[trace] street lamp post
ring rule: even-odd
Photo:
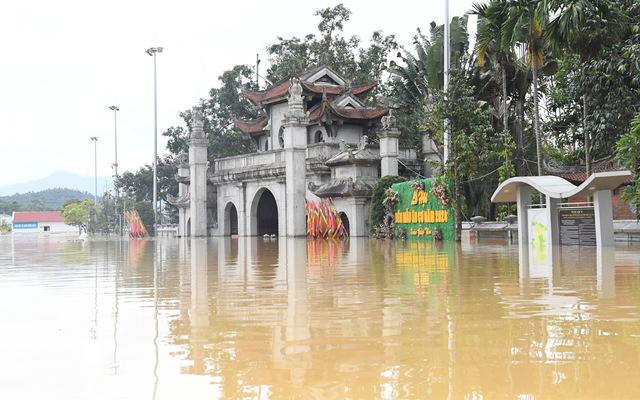
[[[91,140],[94,141],[94,167],[95,179],[94,198],[94,204],[97,204],[97,145],[98,137],[91,137]]]
[[[118,210],[119,201],[119,197],[118,178],[119,180],[118,171],[118,161],[117,130],[117,111],[119,111],[119,107],[114,105],[109,107],[110,110],[114,111],[114,122],[115,144],[115,160],[114,164],[115,174],[115,180],[114,184],[116,196],[115,207],[116,220],[118,221],[118,236],[122,235],[122,220],[120,217]]]
[[[445,0],[444,43],[444,92],[446,97],[449,87],[450,61],[450,33],[449,10],[449,0]],[[444,141],[444,161],[445,169],[449,158],[450,152],[450,139],[451,141],[450,132],[449,121],[445,119],[444,126],[445,124]]]
[[[162,47],[152,47],[144,51],[149,55],[153,56],[154,62],[154,141],[153,178],[153,198],[154,220],[154,232],[156,232],[158,219],[157,214],[157,153],[157,95],[156,72],[156,53],[162,53],[163,49]]]

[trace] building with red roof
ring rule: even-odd
[[[624,192],[625,188],[633,182],[634,176],[632,175],[625,180],[620,187],[616,188],[612,192],[613,216],[614,220],[626,220],[637,219],[638,215],[631,207],[629,203],[621,198]],[[588,178],[585,165],[579,165],[571,166],[552,164],[547,164],[546,168],[549,174],[563,178],[577,186],[583,183]],[[616,161],[611,157],[606,157],[592,162],[590,173],[618,171],[622,170]],[[586,197],[575,196],[567,200],[570,202],[581,202],[585,203],[590,200]]]
[[[12,219],[12,231],[15,233],[77,233],[77,228],[66,224],[60,212],[58,211],[40,211],[36,212],[14,212]]]

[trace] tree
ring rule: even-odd
[[[62,212],[61,213],[64,221],[67,225],[76,226],[79,230],[79,234],[89,231],[89,222],[90,215],[95,215],[97,206],[89,200],[77,201],[68,201],[62,208]]]
[[[124,172],[119,178],[118,187],[120,187],[122,200],[127,209],[136,209],[140,215],[143,222],[151,235],[155,234],[153,230],[153,170],[151,166],[147,164],[134,173],[128,171]],[[177,167],[176,162],[172,155],[166,155],[162,158],[158,158],[157,173],[157,179],[158,199],[164,207],[161,211],[161,219],[165,213],[169,213],[171,219],[176,210],[167,201],[167,195],[170,194],[176,196],[178,192],[178,184],[175,178],[177,171]],[[151,210],[151,214],[149,218],[141,212],[139,208],[141,204],[147,204]]]
[[[393,36],[385,36],[378,32],[373,33],[370,46],[366,48],[360,47],[360,39],[356,37],[346,38],[341,35],[344,25],[350,18],[351,12],[341,4],[335,7],[323,9],[314,14],[322,18],[318,28],[320,36],[309,34],[302,40],[296,38],[288,39],[278,38],[279,42],[267,47],[271,65],[267,72],[268,81],[275,82],[292,73],[299,73],[323,63],[328,64],[346,77],[351,82],[369,81],[380,78],[381,71],[379,67],[383,62],[391,49],[395,49],[397,45]],[[208,155],[212,168],[214,159],[254,152],[256,147],[233,124],[234,119],[248,120],[258,118],[264,111],[258,109],[242,94],[242,90],[254,90],[258,88],[257,82],[253,81],[254,71],[246,65],[238,65],[223,73],[218,79],[221,86],[210,90],[208,99],[200,99],[199,103],[204,119],[204,133],[209,140]],[[191,129],[192,110],[187,110],[180,113],[187,127],[171,127],[162,134],[169,138],[167,148],[173,156],[188,152],[187,143]],[[137,201],[147,197],[151,190],[147,182],[151,182],[147,177],[147,166],[136,176],[124,173],[121,178],[123,189],[134,195]],[[374,102],[377,96],[370,96]]]
[[[532,77],[533,91],[532,96],[534,104],[533,117],[533,125],[536,142],[536,148],[538,175],[542,175],[542,139],[540,129],[539,94],[538,71],[543,64],[544,37],[543,34],[548,18],[546,0],[513,0],[510,3],[507,19],[504,24],[503,37],[501,40],[506,44],[523,43],[526,51],[528,64],[532,72]]]
[[[620,162],[621,166],[634,172],[633,184],[626,187],[622,199],[629,202],[636,215],[640,217],[640,139],[640,113],[638,113],[631,123],[631,129],[618,140],[615,147],[615,158]]]
[[[507,69],[512,61],[512,53],[511,43],[506,43],[503,41],[505,24],[507,20],[509,3],[505,0],[492,1],[488,4],[474,3],[471,13],[478,16],[478,29],[476,39],[476,44],[477,60],[479,67],[486,66],[486,59],[491,59],[490,65],[494,65],[498,66],[500,75],[500,81],[502,92],[502,105],[499,113],[502,117],[502,128],[505,144],[505,179],[509,178],[511,173],[510,158],[510,149],[509,116],[507,78]]]
[[[381,71],[380,66],[384,64],[390,51],[398,48],[394,35],[384,36],[381,31],[374,31],[371,37],[369,47],[365,48],[361,47],[360,38],[354,36],[347,38],[342,35],[345,23],[349,21],[352,13],[340,3],[335,7],[318,10],[314,15],[318,16],[322,19],[318,25],[319,38],[314,34],[306,34],[302,40],[296,37],[286,39],[278,36],[278,43],[270,45],[266,49],[269,55],[270,67],[267,72],[268,79],[272,82],[276,82],[291,74],[300,73],[322,64],[329,65],[348,80],[352,82],[364,82],[379,79]]]
[[[397,107],[401,117],[411,116],[408,119],[399,118],[401,131],[406,132],[412,132],[425,129],[436,91],[443,89],[444,83],[444,26],[430,22],[430,35],[428,39],[419,29],[413,40],[415,55],[406,49],[397,53],[403,64],[391,60],[389,69],[392,88],[390,96],[387,102],[391,107]],[[468,50],[467,17],[452,17],[450,42],[452,64],[453,68],[460,68]],[[438,131],[427,131],[436,144],[441,148],[443,141],[442,136],[436,137]],[[418,138],[414,138],[413,142],[418,143]]]
[[[604,50],[606,41],[616,42],[623,32],[622,23],[625,18],[621,11],[615,3],[607,0],[551,0],[551,14],[555,16],[549,23],[546,33],[546,40],[551,46],[555,54],[559,54],[568,49],[581,57],[581,79],[585,79],[587,63],[592,60],[599,59]],[[588,108],[588,98],[585,86],[582,96],[582,127],[583,131],[586,174],[589,175],[591,171],[591,160],[590,155],[591,149],[590,130],[587,124]]]
[[[385,192],[392,184],[406,181],[403,177],[390,175],[381,178],[377,180],[372,191],[372,192],[369,227],[370,234],[373,235],[376,231],[376,229],[384,223],[385,211],[385,206],[382,204],[385,197]]]
[[[242,154],[254,151],[250,141],[243,138],[242,134],[233,124],[234,118],[243,119],[252,119],[259,116],[259,111],[254,108],[250,101],[241,94],[242,90],[254,88],[254,84],[251,80],[252,72],[250,68],[244,65],[239,65],[223,73],[218,79],[221,84],[220,88],[212,88],[209,92],[210,97],[206,99],[200,99],[199,104],[204,119],[203,129],[206,136],[209,140],[208,151],[209,160],[212,161],[217,158]],[[188,153],[187,141],[191,130],[192,110],[187,110],[180,113],[186,125],[186,129],[182,127],[172,127],[162,134],[169,138],[167,146],[172,155],[176,156],[182,153]]]
[[[486,175],[482,167],[495,165],[494,157],[498,154],[492,150],[497,144],[494,136],[490,134],[493,130],[490,120],[490,114],[475,97],[473,88],[467,83],[467,79],[463,74],[463,70],[451,70],[450,83],[447,93],[442,91],[438,93],[432,112],[431,124],[433,129],[443,129],[444,119],[448,121],[448,128],[450,132],[450,158],[447,165],[451,167],[442,166],[441,170],[454,182],[454,199],[456,229],[455,240],[460,242],[461,236],[463,213],[463,203],[461,182],[464,177],[471,179]]]
[[[573,0],[568,2],[558,2],[556,18],[549,23],[549,43],[556,54],[561,52],[559,73],[554,77],[549,93],[549,108],[552,112],[549,126],[559,146],[566,145],[568,149],[564,154],[571,163],[583,159],[590,172],[591,160],[610,156],[615,142],[628,130],[640,104],[640,59],[637,55],[640,50],[640,21],[637,3],[625,0],[613,2],[605,0]],[[564,20],[559,18],[564,14],[568,15]]]

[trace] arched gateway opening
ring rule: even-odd
[[[266,234],[271,235],[279,235],[278,224],[278,210],[276,201],[271,191],[265,189],[260,196],[256,211],[256,215],[257,229],[256,233],[258,236],[262,236]]]
[[[347,236],[350,236],[350,226],[348,217],[346,213],[342,212],[339,215],[341,220],[344,227],[345,232]]]
[[[226,229],[225,236],[231,236],[238,235],[238,216],[236,207],[233,203],[229,203],[225,210],[225,223]]]

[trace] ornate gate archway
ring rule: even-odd
[[[225,208],[225,212],[224,216],[225,220],[225,229],[224,236],[233,236],[239,234],[238,229],[238,215],[236,207],[233,203],[228,203]]]
[[[251,217],[256,219],[256,233],[258,236],[269,235],[279,235],[278,216],[278,207],[275,198],[270,190],[265,189],[256,197],[260,197],[255,208],[255,215]]]

